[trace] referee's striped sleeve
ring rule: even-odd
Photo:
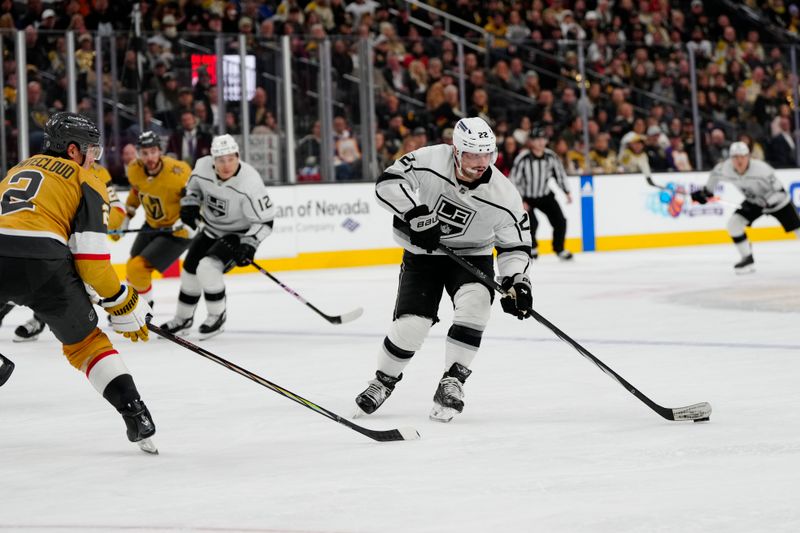
[[[570,193],[569,187],[567,183],[566,177],[566,173],[563,165],[561,161],[558,156],[553,152],[551,156],[551,161],[553,176],[559,186],[566,195]]]

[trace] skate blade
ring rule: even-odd
[[[12,341],[16,343],[31,342],[38,340],[38,335],[26,338],[17,336],[15,335]]]
[[[752,265],[747,267],[739,268],[740,269],[735,269],[736,276],[737,275],[745,275],[755,273],[755,269]]]
[[[458,412],[456,409],[443,406],[435,404],[431,411],[429,416],[430,420],[439,422],[444,423],[450,422]]]
[[[200,334],[199,336],[199,340],[206,340],[214,337],[220,334],[225,330],[225,329],[223,325],[221,328],[215,331],[210,333]]]
[[[146,438],[136,442],[136,443],[142,451],[149,454],[158,455],[159,451],[154,443],[151,438]]]
[[[364,411],[358,406],[357,405],[351,417],[352,419],[356,419],[370,416],[369,414]]]

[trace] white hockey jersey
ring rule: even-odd
[[[394,238],[405,250],[417,254],[426,254],[424,250],[411,245],[408,235],[410,230],[403,216],[414,207],[424,204],[437,214],[442,232],[441,242],[454,250],[459,255],[489,255],[496,247],[499,273],[503,277],[527,271],[530,263],[531,242],[529,218],[523,207],[521,197],[512,183],[492,164],[479,181],[469,184],[457,181],[452,147],[444,144],[421,148],[404,155],[384,171],[376,184],[376,196],[380,204],[394,214]],[[443,255],[436,250],[435,255]]]
[[[790,198],[782,184],[776,177],[773,168],[765,162],[751,158],[748,167],[743,175],[738,174],[734,168],[731,158],[716,165],[711,172],[706,188],[713,192],[718,182],[728,182],[738,188],[742,193],[747,201],[763,208],[765,212],[772,212],[782,208],[789,203]]]
[[[218,178],[214,168],[212,156],[206,156],[197,160],[186,188],[186,194],[181,200],[181,205],[201,205],[201,214],[207,227],[206,232],[214,237],[229,233],[235,233],[242,236],[242,242],[248,242],[255,247],[272,232],[275,209],[259,174],[254,167],[242,161],[238,172],[232,177],[224,181]]]

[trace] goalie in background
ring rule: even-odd
[[[763,215],[771,215],[779,221],[786,232],[793,232],[800,237],[800,217],[787,192],[775,175],[773,168],[765,162],[751,158],[748,146],[742,142],[736,142],[731,145],[729,159],[716,165],[712,171],[706,184],[702,189],[692,192],[691,196],[694,201],[704,205],[714,194],[714,190],[719,182],[728,182],[740,190],[746,198],[727,223],[727,229],[741,257],[734,267],[736,273],[748,273],[754,271],[754,261],[751,245],[744,230]]]

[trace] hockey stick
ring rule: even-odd
[[[420,438],[418,431],[411,427],[388,430],[371,430],[355,424],[342,417],[255,374],[181,337],[175,335],[149,322],[148,328],[160,336],[202,356],[279,394],[319,414],[377,441],[383,442],[409,440],[416,440]]]
[[[283,283],[268,271],[256,263],[255,260],[249,260],[249,264],[253,266],[263,274],[279,285],[283,289],[312,310],[332,324],[342,324],[350,322],[360,317],[363,313],[363,308],[359,307],[352,311],[339,315],[332,316],[328,315],[306,300],[294,290]],[[206,231],[216,238],[220,238],[218,234],[212,230],[205,223],[201,222],[198,225],[198,231]],[[229,249],[234,250],[233,246],[228,242],[224,240],[222,241]]]
[[[142,227],[138,228],[119,230],[109,230],[107,233],[110,235],[121,235],[131,233],[158,234],[170,234],[177,230],[173,228],[158,228]]]
[[[653,181],[651,176],[645,176],[648,185],[672,194],[681,194],[686,196],[690,201],[695,202],[691,198],[691,193],[682,186],[674,189],[657,184]],[[720,199],[715,196],[706,203],[711,205],[715,204],[737,208],[741,207],[738,204]]]
[[[350,322],[360,317],[363,313],[363,308],[359,307],[357,309],[341,315],[331,316],[324,313],[315,306],[306,300],[294,290],[283,283],[272,274],[254,261],[250,261],[250,264],[256,268],[260,272],[276,283],[287,292],[293,296],[299,301],[311,309],[332,324],[342,324]]]
[[[534,310],[530,309],[531,315],[540,323],[549,329],[562,340],[569,344],[583,356],[594,364],[654,411],[667,420],[691,420],[696,422],[709,420],[711,412],[711,404],[704,402],[677,408],[668,408],[659,405],[638,390],[608,366],[544,317]],[[496,281],[460,256],[456,255],[454,251],[441,243],[438,248],[473,275],[502,295],[508,294]]]
[[[0,387],[8,380],[12,373],[16,365],[10,360],[0,353]]]

